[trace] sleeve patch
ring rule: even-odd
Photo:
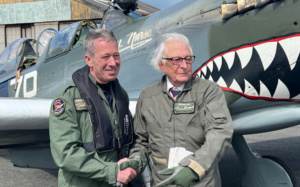
[[[65,101],[61,98],[57,97],[59,98],[54,99],[52,106],[52,113],[56,116],[58,116],[64,112],[65,106]]]

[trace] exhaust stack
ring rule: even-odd
[[[237,4],[222,4],[221,8],[222,12],[222,18],[223,20],[228,19],[232,17],[237,14],[238,14],[238,9]]]
[[[254,0],[237,0],[238,8],[239,13],[243,13],[256,7],[255,6]]]
[[[269,3],[270,2],[272,2],[272,0],[255,0],[255,7],[258,8],[263,6]]]

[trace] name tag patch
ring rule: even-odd
[[[74,104],[77,111],[79,111],[88,110],[87,106],[84,100],[85,99],[74,99]]]
[[[195,102],[187,102],[185,103],[175,103],[174,106],[174,114],[190,114],[195,112]]]

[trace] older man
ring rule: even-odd
[[[156,50],[151,63],[155,69],[159,70],[167,74],[162,77],[162,81],[146,88],[141,93],[137,103],[134,125],[135,133],[136,137],[134,146],[131,150],[130,157],[142,156],[151,151],[154,163],[152,169],[152,186],[158,186],[160,187],[172,185],[186,187],[193,185],[197,187],[217,187],[221,185],[218,163],[223,156],[230,145],[233,131],[232,122],[223,93],[219,86],[215,83],[208,80],[192,77],[192,64],[195,60],[188,39],[183,35],[175,33],[163,35],[161,43]],[[181,160],[176,167],[168,168],[169,155],[170,149],[176,147],[182,148],[192,153]]]
[[[126,149],[133,139],[131,118],[129,110],[129,102],[127,94],[116,79],[120,68],[120,59],[117,41],[112,31],[101,29],[96,30],[91,30],[87,36],[84,43],[85,51],[85,60],[87,65],[73,74],[73,80],[62,88],[58,93],[51,106],[50,118],[50,134],[51,150],[55,163],[59,166],[58,182],[58,186],[63,187],[71,186],[102,187],[115,186],[117,181],[126,184],[136,176],[136,171],[130,168],[120,171],[118,168],[118,164],[127,159],[119,160],[125,156]]]

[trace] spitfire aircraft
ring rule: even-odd
[[[190,40],[196,59],[192,66],[195,76],[217,82],[224,92],[233,119],[234,133],[232,145],[243,166],[244,170],[242,181],[242,186],[257,187],[296,186],[295,178],[288,168],[284,165],[280,159],[272,156],[261,156],[248,147],[243,135],[272,131],[300,124],[300,76],[300,55],[300,0],[234,0],[230,1],[216,0],[185,0],[169,8],[145,17],[135,14],[136,2],[130,1],[114,2],[104,15],[101,28],[112,29],[117,37],[122,65],[118,78],[121,84],[129,94],[131,111],[134,115],[136,102],[142,89],[149,85],[160,81],[162,74],[152,69],[149,64],[151,53],[156,46],[161,35],[165,33],[176,32],[186,35]],[[23,38],[17,40],[8,46],[2,53],[0,61],[0,148],[10,149],[12,162],[16,165],[22,167],[55,168],[49,150],[48,119],[50,106],[53,98],[60,88],[72,79],[72,73],[85,65],[83,41],[90,30],[97,28],[96,24],[90,21],[80,21],[64,28],[58,32],[52,29],[47,29],[42,32],[37,39]]]

